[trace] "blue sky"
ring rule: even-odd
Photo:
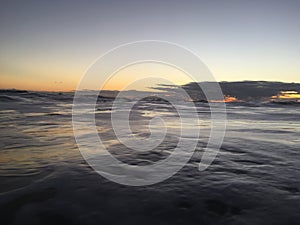
[[[300,82],[300,1],[255,0],[251,1],[236,0],[222,1],[211,0],[203,1],[78,1],[41,1],[2,1],[0,9],[0,71],[1,81],[0,88],[44,89],[48,90],[63,89],[61,90],[74,89],[86,69],[95,58],[112,48],[123,43],[147,39],[153,39],[173,42],[185,46],[195,52],[210,69],[218,81],[247,80],[266,80],[292,82]]]

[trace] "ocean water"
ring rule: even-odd
[[[286,105],[254,103],[227,103],[227,128],[223,144],[215,160],[207,170],[200,172],[198,166],[203,150],[207,143],[210,129],[210,113],[207,103],[195,103],[200,120],[201,135],[195,153],[189,162],[174,176],[160,183],[148,186],[134,187],[117,184],[99,175],[85,162],[76,144],[72,127],[72,115],[73,93],[53,93],[39,92],[1,91],[0,96],[0,206],[1,224],[41,224],[45,225],[50,224],[92,224],[214,224],[279,224],[299,224],[300,218],[300,116],[299,105]],[[96,122],[99,133],[107,150],[118,159],[129,164],[139,166],[147,165],[164,159],[170,155],[178,142],[180,134],[178,130],[178,115],[173,107],[165,102],[147,101],[136,105],[130,115],[133,135],[148,137],[147,125],[152,117],[161,116],[165,118],[168,132],[163,141],[158,147],[148,152],[137,152],[122,145],[117,139],[113,131],[110,120],[111,113],[114,113],[110,99],[103,99],[98,102],[96,109]],[[199,129],[191,120],[191,129]],[[180,101],[180,106],[184,109],[185,103]],[[157,132],[162,131],[157,124]]]

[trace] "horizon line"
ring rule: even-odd
[[[237,80],[235,81],[208,81],[194,82],[190,82],[185,84],[179,85],[171,85],[174,86],[184,86],[188,84],[195,83],[207,83],[209,82],[214,83],[212,82],[221,83],[230,83],[249,82],[259,82],[274,83],[293,84],[299,84],[300,86],[300,82],[294,82],[276,81],[257,80]],[[0,88],[0,91],[14,91],[12,90],[19,91],[25,91],[44,92],[59,92],[63,93],[81,91],[99,91],[101,90],[92,89],[70,90],[48,90],[26,89],[8,88]],[[105,89],[100,91],[105,91],[118,92],[123,91],[121,90],[115,90]],[[139,91],[135,89],[131,90],[123,90],[124,91]],[[157,84],[158,86],[160,85],[164,85],[166,84]],[[141,91],[144,92],[151,92],[149,91]],[[148,87],[151,88],[155,88],[153,87]],[[169,86],[169,85],[165,85],[167,86]]]

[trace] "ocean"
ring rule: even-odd
[[[185,166],[173,176],[156,184],[141,186],[129,186],[116,183],[98,174],[84,159],[79,150],[74,137],[72,122],[73,93],[41,92],[9,90],[0,92],[0,181],[0,205],[1,225],[26,224],[30,225],[41,224],[71,225],[80,224],[86,225],[103,224],[173,224],[249,224],[286,225],[299,224],[300,218],[300,113],[298,104],[250,103],[226,103],[227,117],[227,126],[223,143],[213,163],[205,171],[199,171],[198,166],[210,133],[210,111],[207,103],[195,103],[199,119],[199,127],[191,121],[189,129],[201,129],[201,134],[194,154]],[[166,159],[174,150],[180,137],[178,130],[178,115],[172,106],[163,101],[149,100],[136,105],[130,115],[133,134],[142,137],[149,137],[149,131],[146,127],[152,117],[161,116],[165,118],[168,132],[161,143],[149,152],[139,152],[125,147],[117,139],[110,120],[111,114],[116,112],[112,108],[112,100],[108,98],[97,101],[95,118],[98,131],[106,148],[116,159],[134,166],[150,165],[158,161]],[[177,103],[188,113],[184,100]],[[163,130],[158,124],[155,132],[159,135]]]

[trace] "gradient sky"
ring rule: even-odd
[[[187,47],[196,53],[212,72],[218,81],[251,80],[263,80],[293,82],[300,82],[300,1],[296,0],[279,1],[275,0],[249,0],[163,1],[148,1],[144,0],[136,1],[47,1],[43,0],[35,1],[13,1],[1,1],[0,8],[0,88],[10,88],[40,90],[70,90],[75,89],[81,77],[87,68],[97,57],[115,46],[128,42],[147,39],[153,39],[174,42]],[[111,83],[109,88],[118,90],[118,83]]]

